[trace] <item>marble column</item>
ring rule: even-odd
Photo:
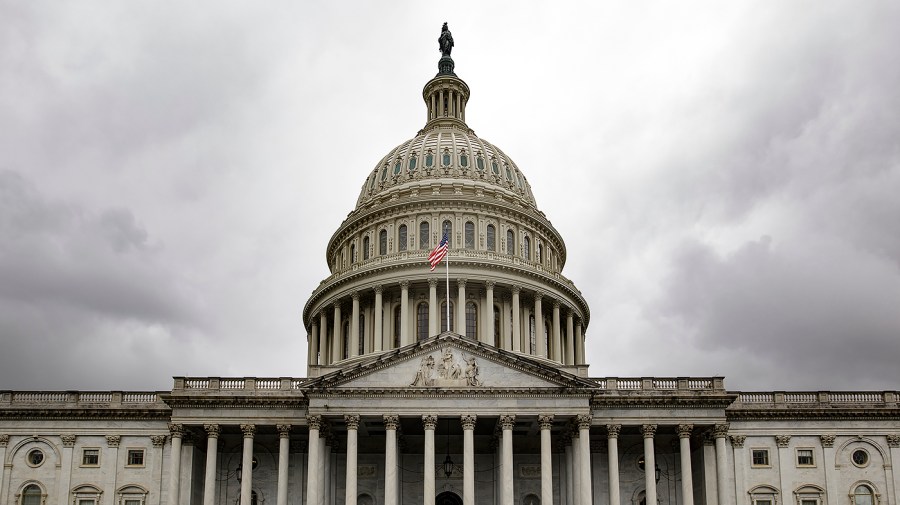
[[[574,492],[573,493],[572,501],[574,505],[581,505],[581,480],[582,478],[580,449],[581,451],[580,437],[580,433],[577,427],[577,423],[573,422],[571,426],[572,456],[572,468]]]
[[[714,430],[716,453],[716,471],[717,497],[720,505],[730,503],[728,496],[727,478],[728,472],[726,446],[726,440],[729,426],[727,422],[714,425]]]
[[[360,303],[360,294],[355,291],[351,294],[352,304],[350,327],[349,357],[355,357],[359,355],[359,342],[361,337],[359,333]]]
[[[619,434],[621,429],[621,425],[615,424],[610,424],[606,426],[607,431],[608,453],[608,468],[609,492],[609,501],[610,505],[620,505],[619,461],[618,447],[617,443]]]
[[[552,477],[551,430],[553,423],[553,415],[539,415],[538,419],[540,430],[541,447],[540,445],[541,457],[541,503],[553,504]]]
[[[319,479],[318,475],[319,469],[319,460],[321,456],[319,449],[319,432],[321,425],[321,416],[307,416],[306,418],[309,431],[308,450],[307,479],[307,494],[306,505],[318,505],[320,496],[318,483]]]
[[[574,315],[572,310],[568,310],[566,318],[566,335],[565,352],[566,354],[565,363],[569,365],[575,364],[575,343],[574,320]]]
[[[456,332],[466,337],[466,316],[465,312],[466,296],[466,279],[457,279],[458,291],[456,313]]]
[[[679,424],[677,428],[679,439],[679,446],[681,469],[681,483],[682,499],[683,505],[693,505],[694,501],[693,496],[692,468],[690,442],[690,439],[694,425],[688,424]]]
[[[383,316],[382,312],[383,308],[382,292],[383,290],[382,286],[378,285],[374,287],[375,296],[374,305],[374,319],[373,323],[374,337],[374,352],[380,352],[384,349],[383,344]]]
[[[567,433],[563,435],[565,470],[565,497],[566,497],[564,505],[574,505],[573,495],[574,489],[574,485],[572,468],[574,467],[573,459],[572,440],[570,434]]]
[[[330,474],[330,448],[328,445],[328,424],[323,420],[317,443],[319,456],[318,461],[317,481],[315,483],[318,489],[318,500],[317,505],[323,505],[330,502],[329,497],[329,488],[327,484],[328,478]]]
[[[474,428],[477,419],[475,415],[464,415],[460,418],[463,429],[464,440],[463,455],[463,505],[475,505],[474,452]]]
[[[71,481],[74,452],[74,447],[76,439],[76,435],[72,434],[64,434],[60,436],[62,444],[61,458],[59,470],[59,480],[58,498],[57,503],[64,504],[68,503],[71,486]],[[7,488],[0,481],[0,490]],[[5,462],[5,459],[0,458],[0,462]],[[5,496],[0,493],[0,497]],[[6,441],[8,444],[8,435]]]
[[[582,325],[580,321],[575,325],[575,337],[574,341],[575,345],[575,354],[576,364],[585,364],[584,343],[584,338],[583,334]]]
[[[336,301],[333,305],[333,327],[332,350],[332,363],[333,363],[343,360],[343,344],[341,318],[341,311],[340,302]]]
[[[534,315],[535,323],[536,345],[536,354],[541,357],[547,358],[547,340],[545,337],[545,331],[543,319],[542,302],[543,294],[537,291],[534,296]]]
[[[360,419],[360,415],[344,415],[347,433],[346,460],[345,505],[357,505],[357,494],[358,460],[358,428]]]
[[[646,424],[642,426],[642,431],[644,443],[644,462],[645,484],[645,490],[646,504],[657,503],[657,493],[655,475],[655,467],[656,469],[655,459],[654,436],[658,426],[654,424]]]
[[[168,497],[170,505],[176,505],[180,504],[180,484],[182,440],[185,432],[182,424],[169,424],[169,428],[171,437],[170,478],[169,479]]]
[[[560,304],[557,300],[553,302],[552,321],[552,347],[551,352],[547,354],[552,357],[553,360],[561,362],[563,361],[564,357],[561,344],[561,329]]]
[[[218,439],[220,432],[220,427],[216,424],[208,424],[203,426],[207,434],[207,447],[205,473],[203,501],[203,505],[215,505],[216,501],[215,497],[216,487],[217,454],[218,448]]]
[[[251,505],[252,481],[253,468],[252,468],[254,436],[256,431],[256,426],[252,424],[245,424],[240,426],[243,433],[243,442],[242,465],[241,476],[240,499],[240,505]]]
[[[592,505],[592,483],[591,460],[590,437],[590,429],[592,421],[592,416],[587,414],[577,415],[577,422],[579,430],[579,455],[581,460],[579,464],[581,475],[580,502],[583,505]]]
[[[435,479],[435,430],[437,422],[437,416],[427,414],[422,416],[424,431],[423,484],[423,501],[424,505],[434,505],[436,496]]]
[[[742,496],[746,488],[746,463],[749,462],[744,444],[746,439],[746,435],[729,435],[732,445],[734,480],[734,489],[736,497]],[[826,469],[826,482],[828,473]]]
[[[779,480],[778,487],[782,489],[793,475],[789,474],[793,472],[792,456],[790,453],[790,443],[791,435],[775,435],[778,458],[778,470]],[[723,466],[719,456],[720,439],[719,434],[721,430],[720,425],[715,425],[714,431],[716,454],[717,486],[722,486],[724,480],[720,475],[720,467]],[[718,495],[720,504],[725,503],[722,499],[724,495],[720,489]],[[724,436],[720,445],[724,446]],[[727,433],[727,425],[725,425],[725,430]]]
[[[334,450],[334,439],[330,430],[330,426],[326,426],[327,430],[320,432],[320,437],[322,444],[323,456],[321,470],[319,474],[322,488],[322,503],[329,505],[334,503],[332,496],[333,491],[332,480],[334,477],[334,466],[332,463],[334,459],[333,454]],[[322,436],[324,432],[325,437]]]
[[[0,468],[0,497],[6,496],[6,491],[8,487],[7,481],[8,479],[8,473],[5,465]],[[8,434],[0,434],[0,462],[6,462],[6,453],[10,437]],[[74,438],[73,440],[73,446],[74,444]]]
[[[825,485],[827,496],[837,496],[838,490],[839,469],[835,467],[835,450],[834,446],[836,438],[835,434],[822,434],[820,439],[823,450],[823,464],[825,481]],[[892,462],[900,461],[900,459],[896,460],[892,458]]]
[[[513,505],[513,447],[512,432],[515,422],[515,415],[501,415],[500,420],[502,431],[502,450],[501,473],[501,505]]]
[[[310,365],[319,365],[318,346],[319,339],[318,322],[313,322],[311,326],[311,330],[308,336],[309,343],[308,356],[308,361]]]
[[[438,309],[439,309],[437,298],[437,288],[438,280],[434,278],[428,280],[429,286],[429,336],[433,336],[440,333],[440,322]]]
[[[494,281],[486,281],[486,307],[483,313],[487,323],[484,327],[487,329],[486,334],[481,340],[484,342],[497,346],[498,348],[502,346],[501,342],[494,340],[495,331],[494,308]]]
[[[324,365],[330,363],[330,358],[328,346],[327,327],[327,316],[324,310],[322,310],[319,315],[319,351],[320,353],[319,364]]]
[[[279,452],[276,505],[287,505],[289,470],[290,434],[292,426],[287,424],[275,425],[279,435]]]
[[[520,306],[520,286],[515,285],[511,287],[512,295],[512,350],[515,352],[521,352],[521,329]]]
[[[400,345],[403,346],[410,344],[409,319],[409,281],[404,280],[400,282],[401,290],[401,302],[400,325]]]
[[[398,465],[397,454],[397,429],[399,425],[399,415],[384,415],[383,418],[386,432],[385,453],[385,468],[384,505],[399,505],[398,494],[398,478],[397,469]]]

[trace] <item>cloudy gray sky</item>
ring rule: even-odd
[[[466,117],[476,133],[503,148],[528,175],[540,207],[568,241],[566,275],[577,283],[593,309],[587,347],[593,376],[725,375],[728,388],[745,390],[896,389],[900,386],[900,155],[900,5],[895,2],[330,2],[0,2],[0,389],[167,389],[173,375],[305,376],[306,346],[300,311],[309,293],[328,274],[323,253],[327,240],[353,206],[364,178],[382,156],[425,124],[421,88],[436,71],[439,25],[447,20],[455,38],[456,71],[473,89]]]

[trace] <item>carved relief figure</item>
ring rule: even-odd
[[[434,358],[430,355],[424,358],[423,358],[419,369],[416,373],[415,379],[410,386],[429,387],[434,385],[433,371],[434,367]]]
[[[467,365],[465,373],[466,382],[468,386],[482,386],[482,383],[478,377],[479,371],[476,361],[474,357],[470,357],[465,359]]]
[[[452,353],[452,349],[448,347],[443,350],[442,363],[439,368],[439,377],[443,379],[450,379],[452,380],[459,379],[462,374],[462,371],[460,365],[456,363]]]

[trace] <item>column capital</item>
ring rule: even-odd
[[[834,434],[824,434],[820,435],[820,439],[823,446],[827,448],[833,448],[836,437]]]
[[[360,295],[359,291],[353,291],[351,294],[351,299],[354,301],[359,301],[360,297]]]
[[[391,430],[396,430],[399,426],[399,416],[395,414],[384,414],[383,417],[383,422],[386,429]]]
[[[622,427],[620,424],[607,424],[606,427],[607,433],[607,437],[611,439],[618,438]]]
[[[172,438],[182,438],[185,432],[183,424],[168,423],[168,427]]]
[[[438,419],[436,415],[427,414],[422,416],[422,420],[424,425],[424,430],[435,430],[437,423]]]
[[[589,414],[579,414],[576,418],[576,422],[579,429],[590,429],[592,422],[592,416]]]
[[[220,426],[217,424],[204,424],[204,428],[209,438],[218,438],[220,434]]]
[[[292,429],[292,425],[288,424],[277,424],[276,427],[280,438],[290,438],[290,433]]]
[[[468,279],[462,278],[457,278],[456,281],[458,286],[463,288],[466,286],[467,280]]]
[[[738,448],[743,448],[745,441],[747,437],[744,435],[730,435],[731,442],[733,447]]]
[[[60,438],[64,447],[70,447],[68,448],[74,447],[75,441],[77,436],[73,434],[61,434]],[[8,435],[6,435],[7,438],[6,441],[8,445]]]
[[[347,414],[343,416],[347,430],[358,430],[360,420],[360,416],[357,414]]]
[[[121,435],[108,435],[105,437],[107,442],[107,446],[111,448],[115,448],[119,447],[121,439]]]
[[[554,417],[553,415],[545,414],[540,414],[538,417],[538,422],[541,430],[549,430],[552,428]]]
[[[313,430],[320,430],[322,425],[322,417],[319,415],[307,415],[306,418],[309,429]]]
[[[775,435],[775,440],[778,448],[785,448],[789,447],[789,443],[792,435]]]
[[[889,448],[900,448],[900,435],[896,434],[887,434],[886,438]]]
[[[656,432],[657,428],[657,424],[644,424],[641,428],[642,433],[644,438],[653,438]]]
[[[728,436],[729,423],[720,423],[715,425],[714,426],[714,438],[724,438]]]
[[[411,283],[407,280],[403,280],[399,282],[401,289],[408,289],[410,284]]]
[[[561,306],[561,302],[557,300],[554,300],[552,305],[554,310],[559,310]]]
[[[338,310],[340,309],[341,303],[340,299],[336,299],[332,304],[333,309]]]
[[[515,295],[519,295],[521,291],[521,286],[517,285],[512,285],[510,288],[511,292]]]
[[[492,290],[496,284],[496,282],[491,280],[487,280],[489,281],[485,281],[485,285],[487,289]]]
[[[693,424],[679,424],[677,427],[677,431],[679,438],[690,438],[693,430]]]
[[[534,298],[536,302],[541,301],[544,295],[543,294],[541,291],[535,291],[534,294]]]
[[[471,414],[461,415],[461,423],[464,430],[473,430],[478,416]]]
[[[500,425],[503,430],[512,430],[515,424],[515,415],[500,415]]]
[[[253,424],[241,424],[240,427],[244,438],[253,438],[255,434],[256,430],[256,426]]]
[[[428,281],[429,287],[433,287],[436,288],[438,284],[438,279],[436,278],[429,278]]]
[[[7,434],[0,434],[0,447],[8,447],[10,436]]]
[[[152,445],[155,447],[162,447],[165,443],[167,436],[165,435],[151,435],[150,437]]]
[[[382,294],[383,290],[383,286],[381,285],[377,285],[373,286],[373,289],[376,294]]]

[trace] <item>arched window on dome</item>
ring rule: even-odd
[[[448,331],[447,320],[447,302],[445,301],[441,303],[440,318],[441,316],[441,332]],[[453,302],[451,300],[450,305],[450,324],[449,331],[454,331],[454,326],[455,314]]]
[[[401,307],[397,306],[394,310],[393,347],[395,349],[400,347],[401,325]]]
[[[363,237],[363,259],[368,261],[369,257],[369,251],[370,245],[368,236]]]
[[[397,160],[394,167],[393,173],[395,176],[400,174],[402,170],[402,162],[399,158]]]
[[[536,254],[535,261],[540,264],[542,263],[543,257],[542,258],[543,249],[541,244],[537,244],[536,249]]]
[[[420,223],[419,232],[420,249],[425,250],[430,249],[430,227],[428,221],[424,221]]]
[[[398,251],[406,251],[408,242],[407,237],[407,226],[404,224],[399,226],[398,231]]]
[[[486,239],[487,249],[490,251],[496,251],[496,236],[495,238],[496,233],[494,225],[489,224],[486,229]]]
[[[434,165],[434,154],[429,150],[425,156],[425,164],[426,168],[432,168]]]
[[[508,165],[504,165],[506,176],[507,180],[511,182],[515,182],[514,178],[512,177],[510,169]]]
[[[500,173],[499,166],[496,160],[497,159],[492,159],[491,164],[491,168],[494,175],[498,175],[499,177]]]
[[[511,230],[507,230],[506,246],[508,255],[515,255],[515,233]]]
[[[442,156],[442,165],[446,167],[450,166],[452,161],[450,152],[447,150],[445,150]]]
[[[355,244],[351,244],[350,247],[350,253],[351,263],[356,263],[357,261],[357,257],[356,248]]]
[[[387,172],[388,168],[386,164],[382,169],[381,172],[381,176],[380,178],[383,183],[386,180],[387,176]]]
[[[872,489],[868,485],[861,484],[854,488],[852,497],[853,499],[853,505],[876,505],[876,496]]]
[[[493,308],[494,328],[493,340],[492,345],[499,347],[501,340],[501,311],[499,307],[495,305]]]
[[[467,221],[464,226],[464,247],[467,249],[475,249],[475,232],[474,223],[470,221]]]
[[[415,171],[417,167],[417,158],[415,155],[411,155],[408,161],[408,171],[411,173]]]
[[[379,255],[383,256],[387,254],[387,230],[382,229],[379,234]]]
[[[466,323],[465,336],[474,340],[477,339],[477,307],[475,303],[471,301],[466,303],[465,309]]]
[[[484,171],[485,169],[484,159],[483,157],[479,155],[476,159],[476,168],[480,171]]]
[[[530,260],[530,237],[526,236],[525,236],[523,240],[523,249],[522,254],[524,259],[529,260]]]
[[[43,500],[43,493],[41,488],[35,484],[30,484],[22,491],[20,505],[41,505]]]
[[[463,168],[467,168],[469,163],[468,159],[468,155],[463,151],[459,156],[459,162],[461,167]]]
[[[448,237],[448,247],[452,247],[453,242],[452,237],[452,224],[450,220],[445,220],[442,224],[442,236],[445,235]]]
[[[529,317],[529,335],[528,333],[529,341],[529,354],[534,355],[536,352],[536,337],[535,318],[532,313]]]
[[[372,175],[371,180],[369,186],[369,191],[373,190],[377,182],[377,171]]]
[[[427,302],[420,302],[417,307],[416,322],[417,320],[416,329],[416,336],[418,341],[428,338],[429,314],[429,306]]]
[[[342,353],[343,359],[349,358],[350,330],[350,320],[344,320],[342,327]]]

